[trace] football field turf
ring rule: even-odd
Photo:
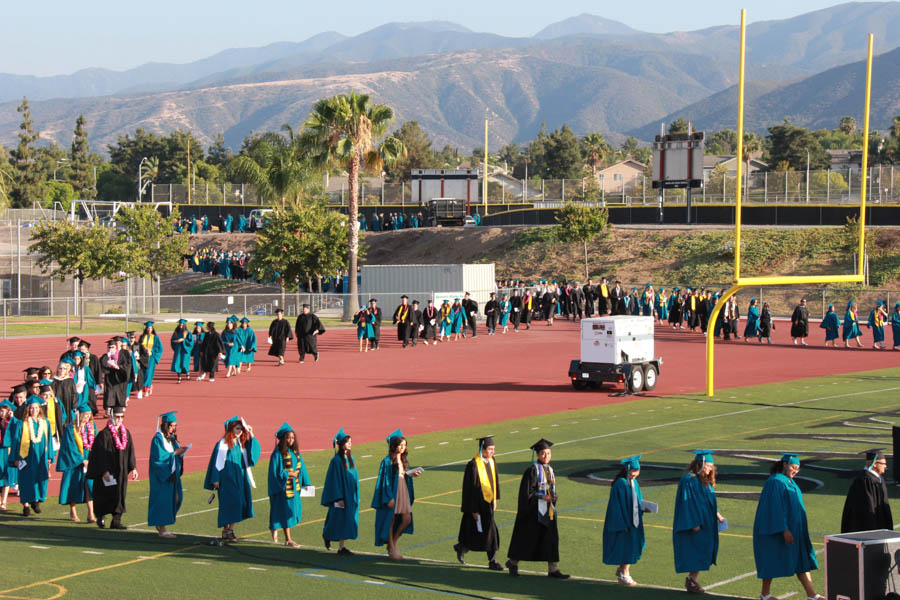
[[[890,448],[891,426],[900,414],[900,368],[882,370],[724,390],[713,399],[693,394],[651,398],[409,437],[410,464],[427,468],[415,481],[414,534],[401,537],[400,548],[407,560],[396,564],[373,544],[374,511],[369,509],[377,468],[386,451],[385,442],[354,445],[361,481],[360,539],[347,545],[358,555],[346,558],[324,550],[320,534],[325,511],[316,498],[304,498],[304,522],[292,531],[300,550],[271,543],[268,530],[268,500],[265,495],[266,461],[255,467],[255,517],[236,526],[241,542],[223,547],[208,544],[216,535],[216,504],[207,504],[209,493],[202,489],[202,471],[184,477],[185,501],[174,527],[178,539],[162,540],[145,524],[148,484],[144,479],[129,486],[126,532],[100,530],[92,525],[71,523],[56,497],[48,498],[42,515],[23,518],[12,495],[9,512],[0,516],[0,540],[6,565],[0,599],[92,597],[102,590],[123,598],[215,598],[237,594],[266,598],[278,595],[417,598],[439,594],[473,598],[682,598],[684,575],[674,574],[671,529],[676,484],[696,447],[716,449],[718,507],[731,527],[720,536],[719,564],[699,577],[710,593],[742,597],[759,597],[751,538],[756,499],[772,459],[789,450],[804,455],[798,481],[803,489],[813,543],[821,551],[824,535],[837,532],[849,476],[864,463],[858,453],[872,447]],[[460,484],[465,463],[476,453],[476,437],[487,434],[495,435],[501,495],[497,517],[501,538],[500,561],[504,563],[514,520],[519,479],[530,460],[529,446],[542,436],[554,442],[553,459],[559,493],[560,569],[575,576],[570,581],[547,579],[545,563],[522,563],[520,578],[487,570],[484,553],[468,553],[466,567],[457,563],[452,549],[459,527]],[[615,567],[602,565],[601,536],[609,488],[619,458],[643,454],[640,480],[645,499],[659,503],[659,513],[645,515],[647,547],[631,573],[641,587],[627,589],[612,583]],[[303,454],[313,485],[321,487],[331,451]],[[802,597],[801,588],[794,578],[775,581],[773,595]],[[813,576],[817,591],[824,594],[822,553]],[[269,440],[262,440],[264,458],[272,451]]]

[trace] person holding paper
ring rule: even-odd
[[[90,406],[86,402],[73,412],[73,418],[68,421],[60,438],[60,447],[56,464],[56,471],[62,473],[59,495],[59,504],[70,506],[70,521],[80,522],[75,506],[86,502],[88,510],[88,523],[97,522],[94,515],[92,494],[93,482],[86,477],[86,470],[89,460],[90,450],[96,438],[97,428],[92,418]]]
[[[376,510],[375,533],[375,546],[387,545],[389,557],[394,560],[404,559],[397,549],[397,543],[401,535],[405,533],[411,534],[414,532],[411,507],[415,500],[413,478],[421,474],[419,470],[409,471],[407,442],[400,429],[387,436],[390,451],[381,463],[371,505]]]
[[[772,579],[779,577],[789,577],[795,575],[800,582],[809,600],[824,600],[823,596],[816,594],[810,575],[811,570],[817,569],[816,554],[810,540],[807,518],[801,490],[793,480],[801,468],[798,454],[787,453],[771,466],[771,474],[765,484],[759,499],[753,530],[753,546],[758,578],[762,580],[760,600],[774,600],[775,596],[770,594]]]
[[[461,511],[462,515],[458,537],[458,543],[453,547],[459,562],[465,564],[464,556],[469,550],[486,551],[490,570],[502,571],[504,567],[494,558],[499,547],[499,535],[494,515],[500,495],[497,467],[494,458],[495,444],[492,436],[478,438],[479,446],[479,453],[467,463],[463,479]]]
[[[214,322],[211,321],[206,323],[207,330],[201,345],[201,374],[197,377],[197,381],[202,381],[208,374],[210,382],[214,382],[216,373],[218,369],[219,360],[225,357],[226,348],[219,333],[216,331]]]
[[[93,480],[94,509],[98,527],[105,528],[104,515],[112,514],[111,529],[127,529],[121,522],[121,517],[126,511],[126,499],[128,479],[137,480],[138,476],[132,435],[123,424],[125,408],[117,406],[113,408],[113,417],[108,421],[107,426],[98,433],[91,449],[88,465],[87,477]]]
[[[222,528],[222,540],[234,542],[239,541],[234,532],[234,524],[254,516],[251,488],[256,488],[251,469],[258,461],[261,449],[259,443],[254,436],[252,428],[238,415],[224,421],[225,434],[216,444],[212,451],[204,483],[204,489],[217,491],[219,503],[218,514],[218,526]]]
[[[617,566],[616,574],[617,580],[622,585],[633,586],[637,585],[630,573],[630,567],[640,560],[645,544],[643,521],[643,515],[650,507],[644,503],[637,477],[640,473],[640,455],[621,460],[622,467],[612,485],[603,528],[603,564]]]
[[[187,330],[187,320],[180,319],[176,328],[172,334],[170,340],[170,345],[173,351],[173,356],[170,370],[177,374],[177,383],[180,384],[183,377],[190,375],[191,357],[194,345],[194,336]]]
[[[507,567],[511,576],[518,576],[518,566],[520,561],[546,561],[548,565],[548,577],[567,580],[570,576],[561,572],[558,567],[559,555],[559,542],[556,506],[558,499],[555,474],[550,464],[552,442],[542,438],[532,446],[532,463],[523,473],[519,487],[517,513],[508,553]]]
[[[250,320],[246,317],[240,318],[240,326],[237,331],[238,341],[240,345],[240,363],[238,369],[238,373],[240,373],[243,365],[247,364],[247,373],[251,372],[257,350],[257,339],[254,330],[249,326]]]
[[[478,302],[471,298],[469,292],[465,292],[462,302],[462,307],[464,311],[464,323],[462,332],[464,337],[466,337],[466,327],[471,328],[473,338],[477,336],[477,329],[476,331],[478,312]]]
[[[167,531],[167,526],[175,523],[177,513],[183,502],[182,480],[184,455],[191,445],[181,447],[177,439],[177,423],[176,410],[159,415],[158,429],[152,440],[150,450],[149,477],[150,486],[147,524],[156,527],[160,538],[175,538],[175,534]]]
[[[49,466],[55,457],[52,441],[53,431],[50,421],[42,415],[42,399],[32,394],[26,402],[26,413],[13,446],[10,451],[11,459],[18,469],[19,500],[23,506],[23,516],[30,516],[32,509],[36,513],[41,513],[40,504],[46,499],[49,476]]]
[[[291,538],[290,528],[299,524],[302,520],[302,508],[300,488],[311,485],[307,470],[300,453],[296,433],[286,421],[275,434],[278,441],[270,457],[268,475],[268,493],[270,505],[269,527],[273,541],[277,543],[278,529],[283,529],[285,534],[285,545],[291,547],[299,546]]]
[[[425,344],[429,346],[429,338],[434,345],[438,345],[436,337],[438,328],[440,327],[439,320],[439,312],[434,305],[433,299],[428,299],[425,308],[422,312],[422,338]]]
[[[128,396],[128,387],[134,374],[131,354],[124,348],[127,343],[127,339],[118,337],[108,341],[107,352],[100,359],[100,364],[103,375],[104,407],[107,414],[111,414],[114,407],[125,407]]]
[[[358,536],[359,506],[359,477],[351,452],[353,439],[341,428],[333,438],[333,448],[337,448],[328,468],[320,504],[329,507],[322,534],[326,549],[330,549],[332,541],[339,541],[338,555],[353,555],[345,546],[345,540],[356,540]]]
[[[714,487],[716,470],[712,450],[694,450],[695,457],[678,484],[674,509],[673,540],[676,573],[688,573],[685,583],[686,590],[690,593],[706,593],[698,581],[699,571],[708,571],[711,565],[716,564],[718,548],[718,531],[724,519],[718,512]]]
[[[283,309],[277,308],[275,311],[275,318],[270,325],[268,335],[268,342],[270,346],[268,351],[268,355],[278,358],[278,365],[283,367],[287,341],[294,339],[290,325],[283,317]]]

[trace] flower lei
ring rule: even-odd
[[[89,422],[82,426],[81,433],[82,438],[85,449],[91,450],[95,437],[94,429],[91,422]]]
[[[121,451],[125,449],[127,445],[128,439],[127,431],[123,425],[119,425],[118,429],[121,434],[121,439],[117,435],[117,428],[110,419],[107,425],[111,432],[113,440],[117,449]]]

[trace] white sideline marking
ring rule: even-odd
[[[419,449],[423,449],[427,446],[416,446],[414,449],[418,450]]]
[[[199,565],[208,565],[212,564],[210,562],[202,561],[193,561],[192,564]]]
[[[261,571],[266,571],[269,569],[257,567],[248,567],[248,570]]]
[[[311,573],[306,573],[305,576],[310,577],[325,578],[326,576],[321,574]]]
[[[447,445],[450,443],[445,441],[444,442],[440,442],[439,445],[444,446],[442,445]]]
[[[733,577],[732,578],[704,586],[707,590],[711,589],[737,581],[751,576],[755,576],[757,573],[754,569],[754,571]]]
[[[37,549],[49,549],[49,547],[45,546],[35,545],[31,545],[30,548]]]
[[[385,583],[380,581],[368,580],[364,580],[364,583],[374,585],[385,585]]]
[[[81,552],[85,554],[96,555],[102,555],[103,553],[104,552],[95,551],[85,550]]]

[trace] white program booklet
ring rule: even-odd
[[[645,500],[642,500],[641,504],[641,508],[644,512],[651,513],[658,513],[658,504],[656,503]]]
[[[724,520],[718,523],[718,531],[721,532],[726,531],[728,528],[728,524],[727,519],[724,519]]]
[[[315,486],[305,486],[300,488],[300,497],[315,497]]]
[[[110,476],[109,480],[105,479],[102,479],[104,486],[108,486],[106,487],[117,485],[117,481],[114,477]]]

